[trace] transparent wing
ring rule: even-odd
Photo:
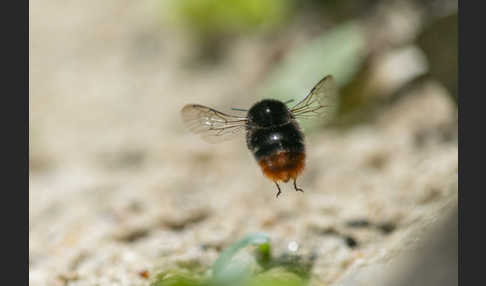
[[[315,85],[307,96],[290,109],[293,115],[298,119],[302,119],[316,117],[324,118],[327,120],[333,118],[338,108],[338,94],[335,81],[332,75],[328,75],[322,79]]]
[[[241,133],[245,128],[247,121],[247,117],[239,117],[226,114],[205,106],[196,104],[189,104],[182,107],[181,114],[182,118],[187,128],[192,132],[201,136],[201,138],[210,143],[217,143],[232,139],[237,135]]]

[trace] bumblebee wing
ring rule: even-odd
[[[206,106],[195,104],[188,104],[183,107],[181,111],[181,115],[184,123],[189,130],[194,133],[200,135],[202,139],[210,143],[217,143],[232,139],[238,135],[245,129],[247,121],[247,117],[239,117],[223,113]]]
[[[290,110],[296,119],[304,119],[314,117],[318,117],[330,120],[335,114],[338,108],[338,96],[337,87],[333,75],[328,75],[319,81],[305,98],[292,107]]]

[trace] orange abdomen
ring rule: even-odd
[[[265,176],[274,181],[274,182],[281,181],[287,182],[291,179],[296,179],[303,170],[305,166],[305,152],[285,151],[281,151],[275,154],[261,157],[258,162]]]

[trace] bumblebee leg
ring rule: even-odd
[[[296,183],[296,179],[294,177],[294,184],[293,182],[295,191],[305,192],[303,190],[303,189],[297,187]]]
[[[278,191],[276,195],[277,199],[278,197],[281,193],[281,191],[280,187],[277,182],[274,182],[276,185],[278,189]]]

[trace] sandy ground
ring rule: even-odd
[[[314,253],[313,283],[330,286],[358,266],[385,262],[397,256],[403,248],[413,244],[425,230],[449,210],[457,206],[457,179],[458,165],[456,108],[441,86],[432,82],[382,111],[374,123],[360,125],[344,132],[329,130],[307,136],[308,153],[307,168],[299,182],[306,193],[296,193],[290,185],[283,185],[283,194],[276,200],[274,185],[263,176],[241,139],[216,145],[207,144],[184,130],[179,115],[180,108],[187,103],[202,103],[227,110],[231,106],[244,106],[254,101],[256,96],[243,92],[252,88],[263,66],[260,60],[263,45],[250,40],[243,40],[230,51],[227,62],[212,69],[189,70],[185,66],[192,42],[159,25],[155,0],[136,5],[130,1],[70,2],[52,0],[30,3],[30,154],[29,229],[29,285],[146,285],[150,282],[138,273],[145,270],[151,273],[173,264],[209,266],[223,248],[250,232],[263,231],[269,234],[277,251],[292,241],[298,242],[303,252]],[[366,219],[372,226],[357,227],[361,224]]]

